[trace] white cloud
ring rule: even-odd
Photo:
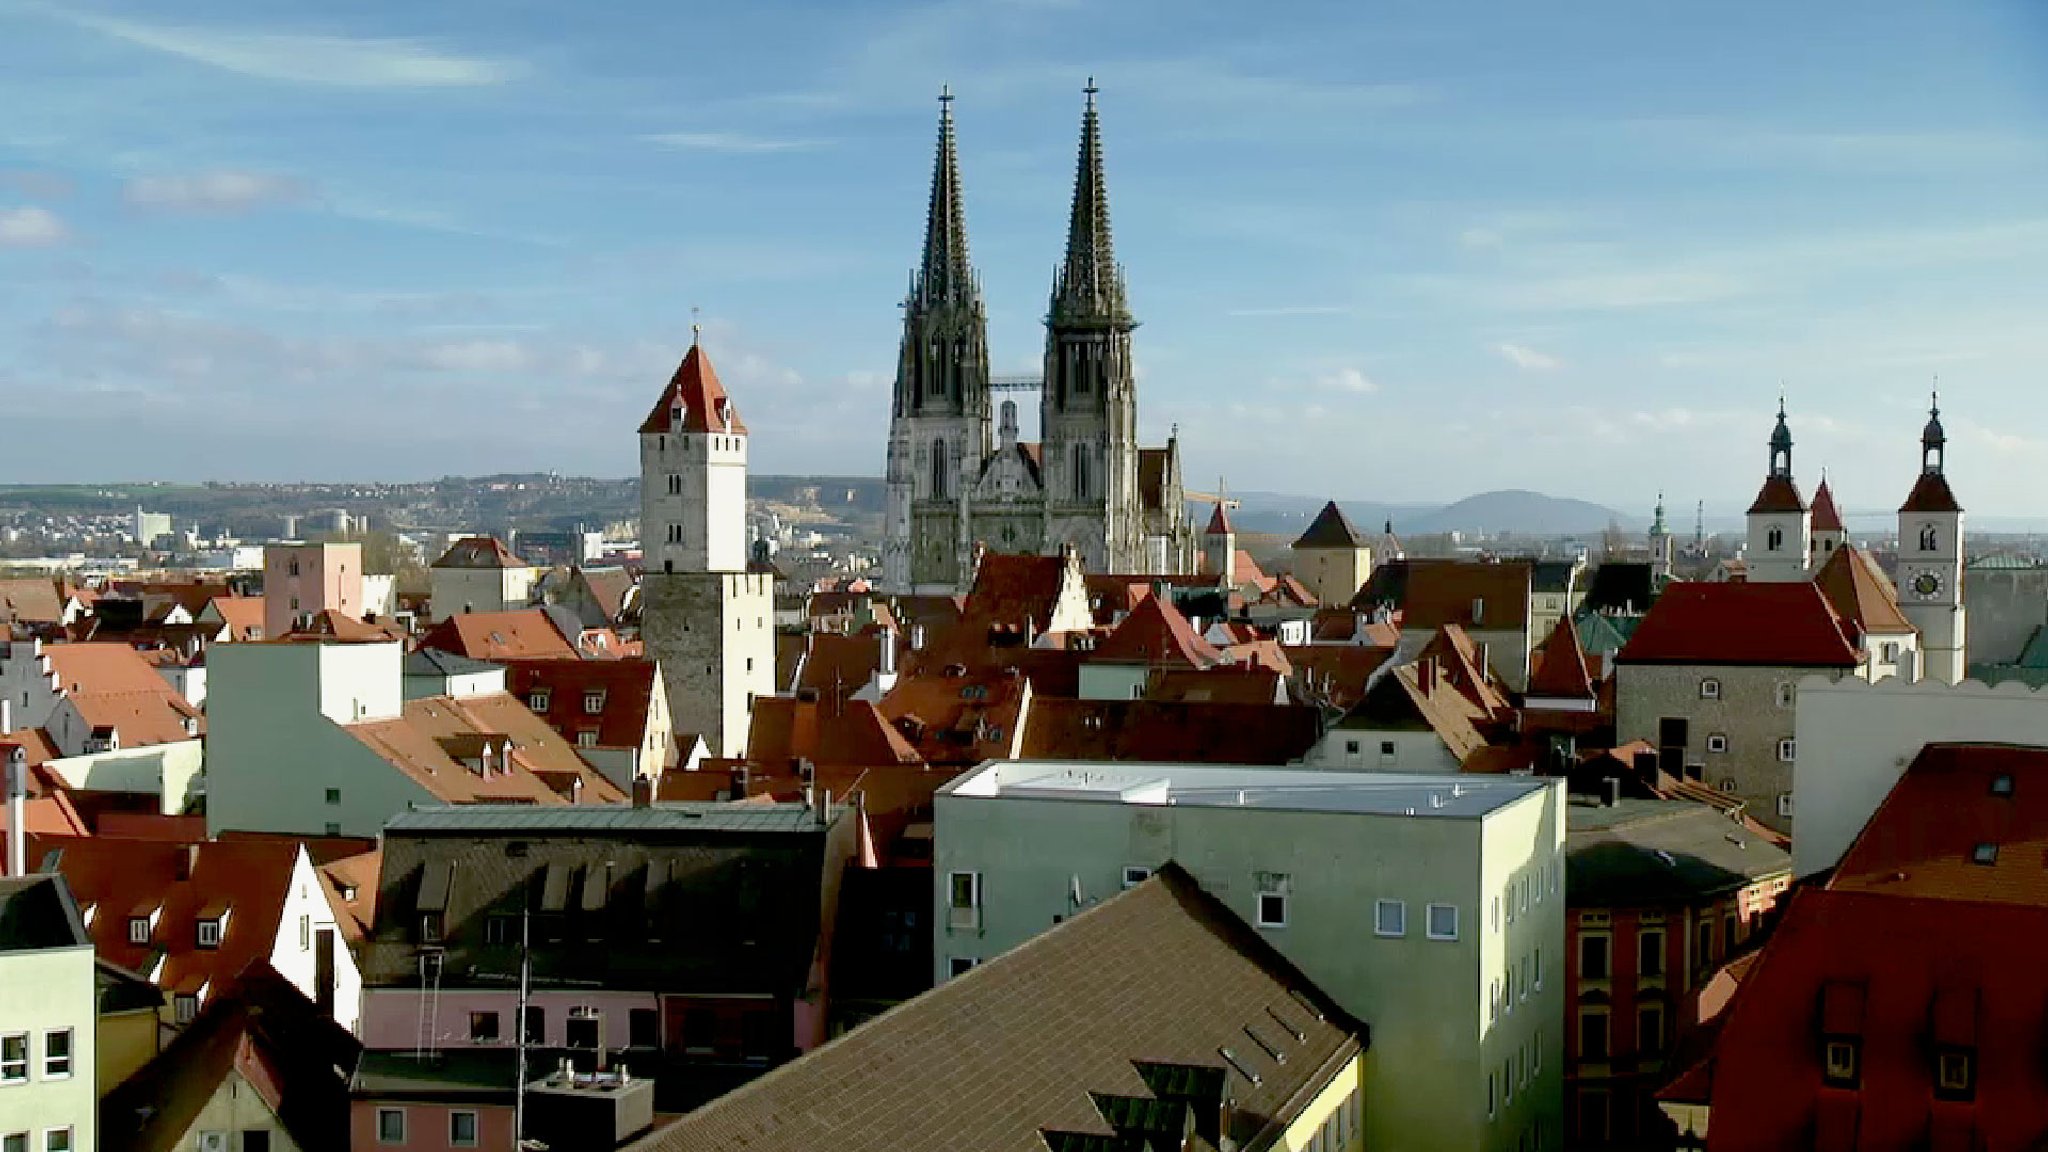
[[[1458,240],[1461,247],[1470,250],[1495,249],[1500,248],[1504,242],[1504,238],[1500,232],[1486,228],[1469,228],[1460,233]]]
[[[31,206],[11,209],[0,208],[0,249],[47,247],[59,244],[68,239],[69,231],[61,219],[47,209]]]
[[[1345,367],[1324,375],[1317,380],[1323,388],[1357,394],[1367,394],[1379,391],[1379,385],[1356,367]]]
[[[1513,343],[1501,343],[1496,346],[1495,351],[1518,368],[1529,371],[1552,371],[1562,367],[1562,360],[1526,346]]]
[[[258,172],[221,170],[189,174],[142,177],[130,180],[122,192],[128,204],[168,212],[237,214],[265,206],[299,202],[308,196],[304,183],[289,177]]]
[[[534,355],[520,342],[501,340],[475,340],[432,345],[421,351],[421,362],[428,367],[443,370],[465,372],[520,372],[532,366]]]
[[[316,86],[375,89],[404,89],[491,86],[520,77],[527,69],[521,62],[448,54],[416,40],[246,31],[183,25],[153,24],[48,7],[47,13],[130,44],[251,78]]]
[[[671,132],[644,135],[644,141],[677,150],[748,154],[759,154],[809,150],[818,146],[815,140],[770,137],[734,132]]]

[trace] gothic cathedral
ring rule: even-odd
[[[951,593],[971,584],[977,550],[1046,555],[1072,545],[1088,571],[1142,574],[1192,574],[1199,565],[1198,541],[1183,495],[1177,437],[1161,448],[1139,448],[1130,314],[1122,269],[1114,259],[1095,87],[1088,86],[1066,252],[1055,274],[1048,311],[1043,375],[1040,390],[1040,442],[1020,442],[1015,401],[1005,399],[995,413],[993,393],[1016,385],[991,375],[981,288],[969,258],[950,95],[944,93],[923,257],[907,297],[887,456],[884,584],[890,592]]]

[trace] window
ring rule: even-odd
[[[500,1013],[493,1011],[474,1011],[469,1014],[469,1033],[472,1043],[493,1044],[500,1040]]]
[[[1968,1098],[1974,1094],[1974,1063],[1972,1053],[1962,1050],[1943,1050],[1937,1054],[1936,1063],[1937,1081],[1936,1086],[1937,1094],[1949,1098]]]
[[[1526,1000],[1529,994],[1532,981],[1531,974],[1531,960],[1530,956],[1525,956],[1521,963],[1520,990],[1519,999]]]
[[[1426,906],[1426,935],[1430,940],[1453,941],[1458,940],[1459,920],[1458,909],[1456,905],[1431,903]]]
[[[25,1083],[29,1076],[29,1035],[24,1032],[0,1036],[0,1084],[14,1084]]]
[[[1844,1087],[1855,1087],[1858,1080],[1858,1046],[1854,1041],[1841,1039],[1830,1039],[1824,1042],[1823,1063],[1823,1081],[1830,1085]]]
[[[29,1152],[28,1135],[25,1131],[0,1136],[0,1152]]]
[[[1604,934],[1590,934],[1581,936],[1579,975],[1581,979],[1596,980],[1607,980],[1610,975],[1611,938]]]
[[[605,693],[601,691],[585,692],[583,699],[583,710],[586,715],[597,715],[603,713],[605,702]]]
[[[1127,889],[1133,887],[1150,877],[1150,870],[1143,866],[1125,866],[1122,871],[1122,886]]]
[[[1796,754],[1796,741],[1791,738],[1785,738],[1778,741],[1777,746],[1777,758],[1780,762],[1789,763],[1794,762]]]
[[[1699,697],[1702,699],[1717,700],[1721,698],[1721,685],[1719,680],[1714,678],[1703,678],[1699,684]]]
[[[1582,1009],[1579,1020],[1580,1030],[1579,1058],[1583,1061],[1606,1061],[1609,1051],[1609,1017],[1604,1009]]]
[[[197,946],[206,949],[218,948],[221,937],[221,922],[218,918],[200,919],[197,928]]]
[[[1665,1018],[1663,1005],[1656,1003],[1642,1003],[1637,1007],[1637,1052],[1639,1056],[1657,1056],[1663,1054],[1665,1042]]]
[[[1383,757],[1391,757],[1395,755],[1395,745],[1393,741],[1382,741],[1380,745],[1380,755]]]
[[[963,975],[979,963],[978,958],[963,956],[949,957],[949,976],[956,977]]]
[[[72,1128],[66,1127],[46,1129],[44,1133],[44,1152],[72,1152],[73,1147]]]
[[[328,836],[341,836],[341,825],[337,822],[327,822],[324,826],[325,830],[324,834]]]
[[[1793,815],[1793,794],[1789,792],[1780,792],[1776,798],[1776,807],[1777,813],[1780,818],[1790,819]]]
[[[475,1147],[478,1143],[478,1114],[474,1111],[450,1111],[449,1116],[449,1144],[453,1147]]]
[[[1487,1114],[1490,1118],[1496,1115],[1498,1086],[1497,1085],[1497,1073],[1489,1071],[1487,1077],[1487,1088],[1486,1092],[1487,1108]]]
[[[1708,735],[1706,743],[1706,751],[1711,754],[1722,754],[1727,752],[1728,748],[1727,738],[1724,734],[1716,733]]]
[[[1895,642],[1886,642],[1881,647],[1881,660],[1886,663],[1896,663],[1900,653],[1900,645]]]
[[[191,994],[177,994],[174,999],[174,1017],[177,1024],[187,1024],[195,1020],[198,1010],[198,998]]]
[[[1993,778],[1990,787],[1990,791],[1993,796],[2009,797],[2014,794],[2014,777],[2009,774],[1999,774]]]
[[[546,713],[549,709],[551,695],[547,690],[530,692],[527,703],[529,710],[535,713]]]
[[[1796,686],[1789,682],[1778,682],[1775,687],[1775,697],[1778,708],[1792,708],[1796,700]]]
[[[599,733],[594,730],[582,730],[577,733],[576,741],[579,748],[594,748],[598,746]]]
[[[546,1045],[546,1026],[545,1011],[544,1007],[528,1005],[524,1010],[523,1032],[526,1045]]]
[[[1285,927],[1287,922],[1287,895],[1283,892],[1263,892],[1258,895],[1257,922],[1259,927]]]
[[[949,928],[962,929],[977,929],[981,928],[982,876],[977,872],[952,872],[949,876]]]
[[[406,1142],[406,1114],[402,1108],[378,1108],[377,1113],[377,1139],[380,1144],[402,1144]]]
[[[652,1049],[660,1046],[658,1025],[659,1019],[658,1013],[655,1009],[645,1008],[632,1008],[628,1014],[629,1032],[628,1047]]]
[[[73,1034],[70,1028],[46,1031],[44,1038],[44,1061],[43,1076],[47,1079],[62,1079],[71,1077],[73,1058]]]
[[[1347,740],[1345,748],[1347,755],[1357,756],[1361,750],[1361,745],[1360,741],[1354,740]]]
[[[1724,777],[1717,785],[1718,790],[1727,794],[1732,794],[1736,792],[1737,788],[1737,783],[1734,777]]]
[[[1494,896],[1490,902],[1490,919],[1492,930],[1499,931],[1501,924],[1501,902],[1499,896]]]
[[[1661,930],[1643,930],[1638,937],[1638,975],[1643,978],[1662,978],[1665,970],[1665,933]]]
[[[299,919],[298,926],[299,948],[301,952],[310,951],[312,938],[311,927],[311,915],[302,915]]]
[[[128,941],[132,944],[145,944],[149,942],[151,931],[150,919],[146,917],[130,917],[128,923]]]
[[[567,1047],[579,1049],[597,1049],[601,1047],[601,1018],[598,1009],[588,1006],[581,1006],[570,1009],[567,1017],[565,1042]]]
[[[1532,950],[1533,988],[1540,992],[1543,985],[1543,971],[1541,951],[1540,946]]]
[[[1714,936],[1713,925],[1710,921],[1699,923],[1697,931],[1695,964],[1703,973],[1712,966],[1714,951]]]
[[[1405,902],[1397,900],[1381,899],[1376,902],[1375,911],[1375,934],[1384,937],[1401,937],[1405,935]]]
[[[1989,866],[1996,863],[1998,855],[1998,846],[1994,843],[1984,842],[1976,844],[1973,848],[1971,858],[1973,864]]]

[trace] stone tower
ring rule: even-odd
[[[640,429],[642,576],[642,637],[648,657],[659,662],[668,706],[676,732],[701,734],[716,757],[736,757],[744,751],[752,699],[775,692],[772,577],[749,572],[746,538],[747,431],[702,347],[694,342]]]
[[[1919,632],[1924,675],[1952,684],[1960,682],[1965,672],[1965,610],[1962,602],[1963,552],[1963,513],[1944,475],[1945,433],[1940,421],[1937,394],[1923,432],[1920,475],[1898,514],[1898,592],[1903,613]]]
[[[884,583],[893,591],[965,585],[974,542],[966,538],[964,507],[992,447],[986,317],[979,283],[970,261],[950,93],[942,90],[939,127],[922,260],[913,274],[906,300],[887,457]]]
[[[1041,415],[1047,544],[1073,544],[1088,571],[1137,572],[1146,568],[1142,545],[1143,517],[1139,503],[1135,373],[1132,357],[1133,319],[1128,306],[1123,271],[1114,258],[1095,84],[1088,83],[1065,257],[1056,272],[1049,302]]]
[[[1770,438],[1770,463],[1767,477],[1747,515],[1748,525],[1746,556],[1747,579],[1754,582],[1789,582],[1807,579],[1812,545],[1811,513],[1794,480],[1792,468],[1792,438],[1782,397],[1775,427]]]
[[[1219,492],[1201,541],[1202,565],[1204,573],[1219,575],[1225,588],[1234,587],[1234,558],[1236,550],[1236,535],[1227,511],[1227,502],[1219,488]]]
[[[1673,541],[1666,522],[1666,513],[1663,493],[1659,492],[1652,525],[1648,534],[1648,547],[1652,572],[1653,587],[1660,587],[1670,579],[1673,553]]]

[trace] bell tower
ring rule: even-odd
[[[1793,440],[1789,428],[1784,400],[1781,395],[1776,424],[1769,441],[1770,461],[1767,477],[1748,513],[1747,547],[1744,554],[1748,580],[1755,582],[1789,582],[1807,579],[1812,545],[1812,515],[1793,478],[1792,461]]]
[[[1931,402],[1930,417],[1922,432],[1920,475],[1899,511],[1897,584],[1902,612],[1919,632],[1924,675],[1952,684],[1960,682],[1966,670],[1965,611],[1962,601],[1963,555],[1963,511],[1952,492],[1944,473],[1946,436],[1939,419],[1938,392]]]

